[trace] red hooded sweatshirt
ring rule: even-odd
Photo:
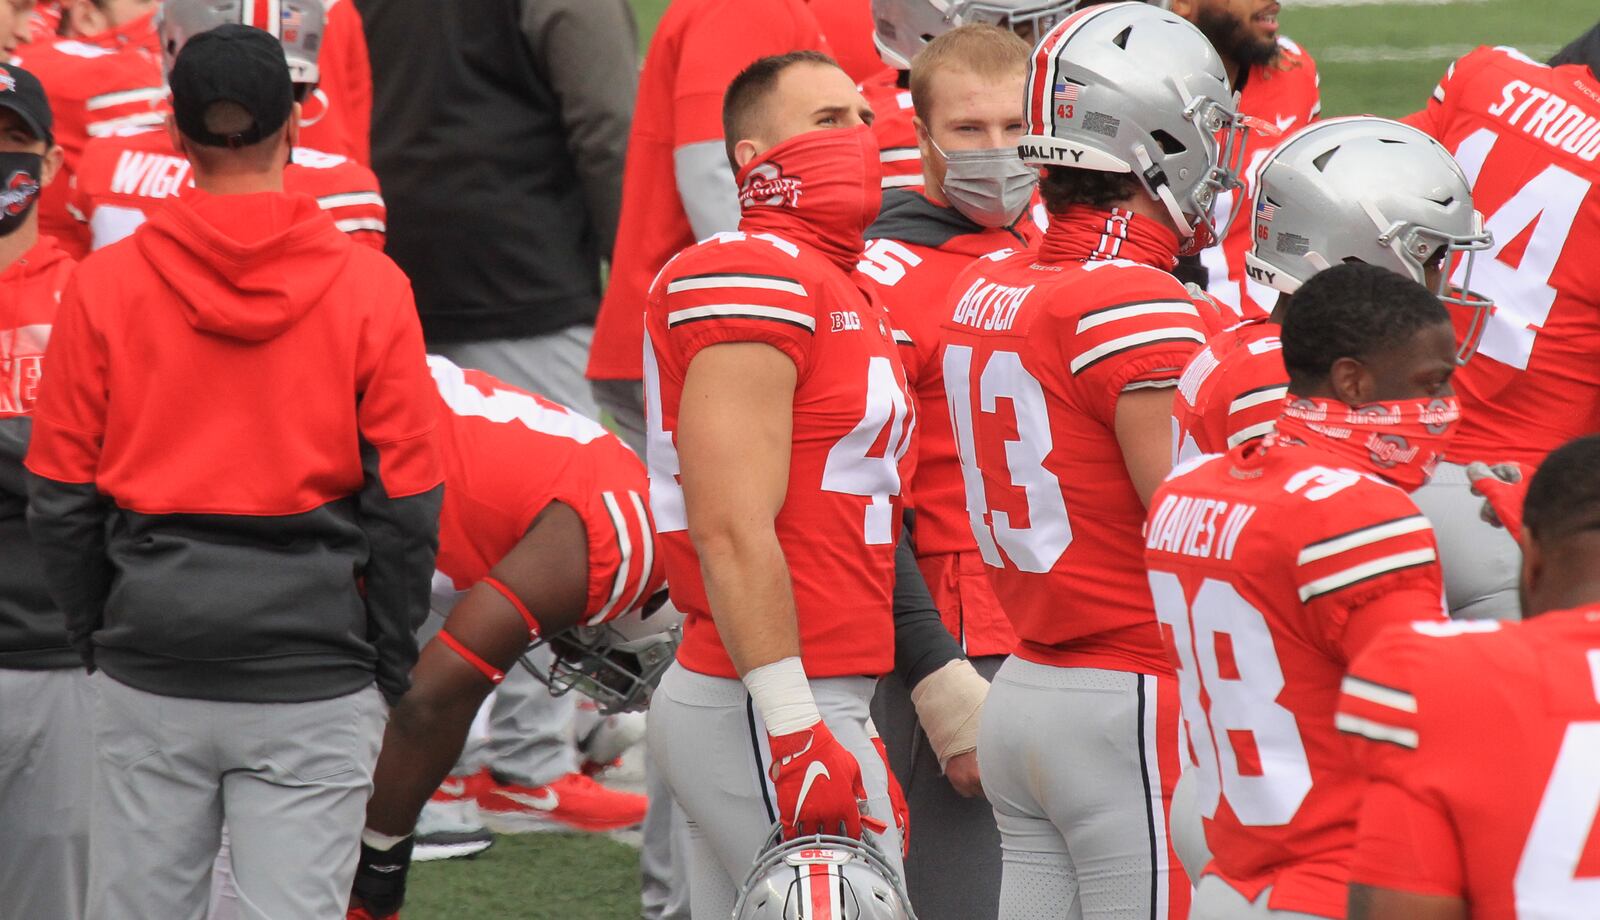
[[[408,281],[386,256],[351,242],[309,197],[276,193],[215,197],[197,189],[171,200],[131,237],[85,260],[66,291],[48,353],[51,370],[40,395],[28,466],[39,478],[30,489],[30,523],[79,653],[125,684],[167,695],[226,700],[299,701],[349,694],[376,679],[391,699],[403,692],[416,652],[414,630],[426,614],[442,475],[430,441],[436,403]]]

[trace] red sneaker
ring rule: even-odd
[[[485,825],[479,812],[477,797],[484,790],[492,788],[493,782],[486,769],[469,776],[448,776],[423,806],[415,830],[415,845],[412,859],[417,862],[474,856],[492,846],[494,838]]]
[[[501,783],[497,780],[477,798],[480,812],[489,829],[502,833],[516,833],[570,830],[593,832],[614,830],[635,826],[642,822],[647,808],[646,796],[610,789],[575,771],[543,786],[533,787]]]

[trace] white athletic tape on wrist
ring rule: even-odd
[[[789,657],[751,670],[744,675],[743,681],[764,721],[768,734],[783,735],[808,729],[821,720],[800,657]]]
[[[388,852],[411,836],[410,834],[395,836],[384,834],[369,828],[364,828],[361,837],[362,843],[371,848],[383,852]]]
[[[950,662],[918,683],[910,694],[920,722],[937,757],[942,771],[951,758],[976,749],[980,713],[990,685],[973,667],[969,661],[963,659]]]

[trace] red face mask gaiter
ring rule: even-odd
[[[877,216],[881,201],[881,167],[876,139],[867,125],[853,128],[811,131],[782,142],[744,166],[736,176],[740,191],[741,229],[753,232],[770,232],[817,248],[847,272],[853,270],[863,247],[863,233]]]
[[[1288,396],[1276,432],[1276,440],[1314,444],[1346,458],[1356,468],[1370,472],[1411,492],[1426,484],[1453,437],[1460,417],[1459,404],[1455,397],[1378,402],[1352,408],[1339,400]]]

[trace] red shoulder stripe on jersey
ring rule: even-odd
[[[1418,710],[1416,696],[1406,691],[1388,686],[1353,675],[1348,675],[1343,680],[1341,687],[1343,693],[1375,705],[1405,713],[1415,714]]]
[[[1165,328],[1149,330],[1120,337],[1100,344],[1081,353],[1072,359],[1069,366],[1071,373],[1076,376],[1103,361],[1122,353],[1136,348],[1187,341],[1203,344],[1205,340],[1201,331],[1180,327]],[[1173,368],[1175,377],[1180,368]]]
[[[505,676],[503,672],[495,668],[467,648],[446,630],[440,630],[439,638],[446,646],[454,651],[493,683],[498,684],[502,682]]]
[[[1383,576],[1414,568],[1434,564],[1438,557],[1432,546],[1395,553],[1367,561],[1324,577],[1300,585],[1297,590],[1303,604],[1319,597],[1364,583]]]
[[[501,594],[514,608],[527,625],[530,633],[530,640],[538,638],[541,634],[541,626],[518,596],[505,585],[493,577],[485,576],[480,582]]]

